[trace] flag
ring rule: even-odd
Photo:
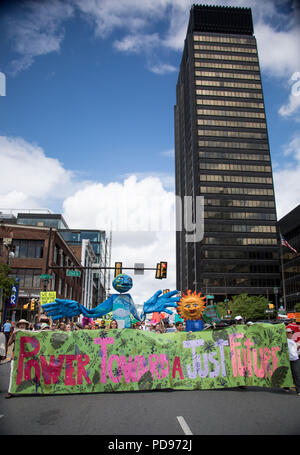
[[[281,244],[286,247],[292,250],[293,252],[298,253],[297,250],[292,247],[282,235],[281,236]]]

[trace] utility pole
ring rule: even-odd
[[[283,299],[285,311],[287,310],[286,300],[286,296],[285,279],[284,267],[283,256],[282,239],[281,233],[279,228],[280,242],[280,248],[281,266],[282,283],[283,293]]]

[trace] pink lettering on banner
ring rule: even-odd
[[[253,360],[254,372],[256,376],[260,378],[264,377],[264,366],[263,353],[263,349],[261,348],[259,349],[260,359],[260,363],[261,367],[259,368],[258,369],[257,354],[257,349],[253,349]]]
[[[24,369],[24,378],[26,381],[30,381],[32,377],[31,374],[31,369],[33,368],[35,373],[33,377],[34,378],[38,381],[40,380],[40,366],[38,361],[34,359],[31,359],[27,361]]]
[[[273,373],[271,366],[270,365],[271,354],[271,351],[268,347],[264,348],[264,373],[266,378],[268,375],[268,373],[271,377]]]
[[[83,382],[82,376],[83,376],[88,384],[92,384],[91,380],[90,380],[84,367],[89,363],[89,356],[84,354],[85,355],[77,355],[78,364],[77,377],[77,384],[82,384]]]
[[[272,347],[272,353],[273,369],[273,373],[277,368],[278,360],[279,360],[277,356],[276,357],[276,352],[280,351],[280,350],[279,346],[275,347]]]
[[[74,371],[74,367],[73,363],[76,359],[77,356],[75,355],[66,355],[65,358],[65,385],[68,386],[72,386],[76,384],[76,382],[74,376],[73,377]]]
[[[135,356],[133,365],[132,362],[132,358],[130,355],[127,362],[125,356],[120,356],[119,358],[121,367],[123,371],[125,380],[126,383],[135,382],[137,381],[137,375],[139,360],[139,356]]]
[[[143,356],[138,356],[140,361],[139,364],[139,371],[137,379],[138,382],[144,374],[148,371],[147,363],[145,357]]]
[[[230,345],[230,351],[231,359],[233,374],[234,377],[237,377],[237,368],[236,353],[235,348],[241,346],[241,343],[239,342],[235,342],[235,339],[243,338],[245,334],[241,333],[237,333],[235,334],[231,334],[229,335]]]
[[[160,354],[160,358],[161,372],[161,379],[162,379],[168,376],[170,368],[169,361],[168,357],[164,354]]]
[[[246,351],[245,349],[242,349],[243,357],[243,363],[242,365],[241,358],[241,349],[237,350],[237,356],[238,372],[240,376],[245,376],[247,369]]]
[[[117,355],[111,355],[109,359],[107,369],[110,380],[115,383],[119,383],[121,379],[122,375],[122,370],[120,367],[120,363],[119,356]],[[112,372],[113,366],[113,362],[116,361],[117,365],[117,373],[116,378],[113,374],[113,370]]]
[[[20,351],[18,365],[18,370],[16,383],[17,385],[21,383],[23,379],[23,371],[24,359],[28,357],[32,357],[37,355],[40,349],[40,345],[38,339],[33,337],[21,336],[20,341]],[[25,351],[25,344],[29,344],[33,347],[33,351]],[[31,364],[36,370],[36,365]],[[28,369],[27,371],[27,377],[28,375]]]
[[[149,369],[154,380],[156,375],[157,379],[160,379],[160,376],[157,370],[157,366],[159,362],[159,356],[156,354],[153,354],[149,355]]]
[[[252,375],[252,364],[251,351],[251,347],[255,346],[254,345],[254,344],[248,337],[244,343],[244,344],[247,349],[247,362],[248,376],[251,377]]]
[[[100,344],[101,348],[101,383],[107,383],[106,374],[107,352],[107,345],[110,344],[114,344],[114,338],[112,337],[103,338],[99,337],[94,339],[94,343],[96,344]]]
[[[57,383],[61,372],[65,357],[65,355],[59,355],[57,360],[54,355],[51,356],[48,364],[46,359],[44,355],[40,355],[40,359],[44,381],[45,384],[48,385],[52,383],[55,384]]]
[[[175,379],[176,373],[179,373],[180,379],[183,380],[184,378],[184,376],[182,370],[180,361],[180,357],[179,356],[175,356],[173,364],[172,374],[172,378]]]

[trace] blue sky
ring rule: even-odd
[[[50,1],[5,2],[0,11],[0,70],[6,77],[6,95],[0,97],[0,208],[32,209],[45,207],[63,213],[70,227],[106,229],[119,208],[116,201],[129,202],[125,216],[129,220],[127,228],[117,226],[114,234],[113,259],[126,263],[143,262],[150,267],[160,260],[169,260],[169,280],[162,285],[169,288],[175,287],[175,241],[172,226],[174,182],[174,135],[173,108],[176,101],[176,84],[191,2],[187,0],[54,0]],[[287,0],[206,2],[219,5],[251,7],[258,46],[274,175],[278,216],[280,218],[299,203],[300,185],[300,84],[296,85],[300,78],[300,23],[295,3]],[[157,281],[150,274],[137,278],[137,295],[141,299],[145,288],[150,292],[157,289]],[[150,221],[159,217],[157,231],[150,226]],[[156,201],[164,213],[156,214],[154,207]],[[163,225],[167,218],[170,228]],[[141,217],[145,223],[140,230]]]

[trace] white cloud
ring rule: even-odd
[[[255,25],[255,34],[257,38],[259,55],[261,70],[273,76],[284,78],[288,75],[289,76],[294,72],[300,69],[300,58],[299,45],[300,31],[297,26],[290,30],[277,30],[276,27],[260,22]]]
[[[300,110],[300,72],[294,72],[289,82],[291,86],[291,88],[289,98],[287,104],[281,106],[279,110],[279,114],[284,117],[288,117],[296,113]]]
[[[158,62],[160,63],[158,63],[149,67],[150,71],[156,74],[162,75],[178,71],[178,69],[172,65]]]
[[[74,9],[71,4],[63,2],[59,0],[50,0],[46,2],[40,2],[36,0],[31,0],[22,5],[10,15],[6,17],[6,26],[13,49],[19,56],[11,62],[11,73],[15,74],[30,67],[36,57],[60,50],[61,44],[64,37],[64,30],[62,26],[63,22],[72,17]]]
[[[142,303],[161,287],[175,289],[176,284],[175,267],[175,234],[174,197],[173,193],[167,191],[157,177],[146,177],[140,180],[135,176],[130,176],[121,183],[112,182],[107,185],[99,183],[87,186],[64,201],[64,217],[71,228],[87,228],[108,230],[112,227],[112,264],[117,261],[123,262],[123,267],[133,267],[135,263],[144,263],[145,267],[156,267],[157,262],[168,261],[168,279],[161,281],[155,280],[155,271],[145,271],[144,276],[134,276],[132,270],[123,272],[133,277],[134,285],[132,291],[132,296],[137,304]]]
[[[297,206],[300,202],[300,136],[295,136],[285,147],[284,152],[284,156],[288,158],[286,161],[287,163],[282,166],[273,173],[275,191],[277,212],[278,219],[280,219]]]
[[[66,170],[58,160],[46,156],[42,148],[36,145],[31,144],[20,138],[11,138],[0,135],[0,160],[1,178],[0,201],[0,207],[5,208],[34,208],[43,205],[46,200],[60,199],[67,196],[72,186],[77,188],[77,184],[74,183],[75,174],[70,171]]]
[[[123,52],[134,53],[146,52],[148,49],[152,49],[160,45],[159,35],[156,33],[153,34],[141,34],[129,35],[125,36],[122,40],[116,40],[113,45],[118,50]]]

